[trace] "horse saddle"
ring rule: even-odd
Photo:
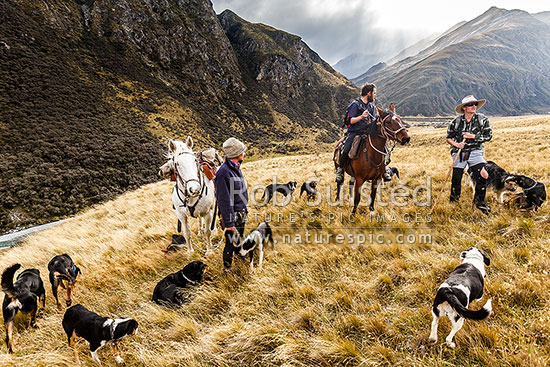
[[[361,147],[363,146],[363,142],[366,136],[367,135],[356,135],[354,139],[351,146],[350,150],[348,154],[348,157],[353,160],[357,159],[360,155]]]

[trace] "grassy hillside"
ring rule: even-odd
[[[414,206],[408,197],[404,206],[377,206],[377,216],[369,217],[366,207],[354,224],[347,218],[352,206],[331,207],[325,201],[318,207],[308,205],[301,197],[285,207],[251,207],[247,233],[266,214],[272,215],[277,254],[267,251],[263,270],[249,274],[247,262],[237,259],[233,275],[223,275],[220,249],[204,260],[200,253],[179,253],[167,260],[162,253],[175,229],[175,217],[171,206],[169,181],[150,184],[90,210],[65,223],[29,238],[21,245],[0,253],[0,269],[20,261],[25,268],[37,267],[47,283],[47,261],[56,254],[69,253],[83,271],[73,299],[100,314],[135,318],[140,324],[138,336],[123,339],[119,344],[127,365],[136,366],[304,366],[308,365],[497,366],[546,366],[550,360],[550,285],[549,206],[546,202],[536,215],[521,212],[496,204],[494,194],[488,198],[494,213],[487,217],[471,208],[472,193],[466,186],[460,204],[451,205],[447,202],[448,188],[430,220],[426,215],[431,208]],[[493,262],[487,269],[486,297],[470,307],[477,310],[491,297],[495,312],[487,321],[467,323],[456,335],[457,349],[451,350],[441,342],[450,330],[447,319],[441,321],[438,345],[426,346],[431,321],[430,306],[438,286],[459,262],[458,253],[474,244],[487,252]],[[494,123],[494,140],[486,145],[486,156],[512,172],[525,173],[548,184],[550,180],[547,159],[549,118]],[[5,345],[0,348],[0,366],[68,366],[74,363],[61,326],[62,313],[56,310],[51,291],[47,289],[46,313],[38,321],[39,329],[27,329],[18,321],[14,334],[17,354],[8,356]],[[396,148],[392,164],[399,167],[403,185],[412,188],[424,184],[431,175],[434,196],[438,195],[450,162],[443,129],[416,128],[411,130],[412,145]],[[283,157],[246,163],[242,168],[250,186],[267,184],[275,174],[282,183],[294,178],[301,184],[307,177],[318,176],[322,193],[334,183],[333,167],[328,154]],[[168,310],[149,301],[156,282],[169,273],[180,269],[192,259],[202,259],[209,265],[206,282],[195,289],[192,301],[178,310]],[[315,244],[315,235],[365,233],[367,240],[363,245],[337,244],[333,236],[330,244]],[[83,364],[93,366],[86,343],[80,338],[77,347]],[[115,366],[109,347],[98,352],[104,366]],[[394,182],[382,192],[383,201],[398,184]],[[398,241],[400,234],[411,235],[415,241]],[[384,244],[368,240],[370,234],[384,239]],[[290,235],[294,243],[283,243],[284,235]],[[298,235],[303,236],[302,244],[295,243]],[[308,232],[312,243],[304,243]]]

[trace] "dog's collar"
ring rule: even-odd
[[[534,185],[533,185],[530,187],[526,189],[524,189],[524,191],[528,191],[536,187],[537,186],[539,182],[535,181]]]
[[[186,274],[182,274],[183,278],[193,285],[194,285],[198,283],[197,281],[194,281],[190,279],[186,276],[184,275]]]

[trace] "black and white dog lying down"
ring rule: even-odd
[[[154,289],[152,299],[156,303],[167,306],[180,306],[185,300],[181,293],[181,288],[184,288],[198,284],[202,280],[203,274],[207,265],[200,261],[193,261],[185,266],[183,269],[175,273],[170,274],[157,283]]]
[[[526,210],[537,210],[543,203],[547,197],[546,191],[544,183],[540,182],[526,176],[520,175],[516,175],[514,181],[524,190],[520,195],[514,198],[515,202],[521,209]]]
[[[57,255],[52,258],[48,264],[49,278],[52,288],[52,292],[56,301],[58,309],[62,309],[62,306],[58,298],[58,290],[59,286],[67,289],[67,294],[66,307],[70,306],[72,302],[72,295],[76,282],[77,275],[82,273],[81,272],[80,268],[76,266],[70,256],[66,254]]]
[[[102,317],[95,313],[88,310],[79,303],[67,309],[62,322],[63,327],[67,335],[69,345],[73,348],[74,356],[77,364],[81,364],[75,346],[75,336],[80,336],[89,342],[91,355],[93,360],[100,363],[97,353],[98,349],[103,346],[109,341],[112,341],[113,351],[117,363],[123,363],[123,359],[120,356],[116,341],[127,335],[135,335],[138,330],[138,322],[130,318],[118,318],[114,319]]]
[[[429,338],[429,342],[433,343],[437,343],[437,334],[439,317],[446,316],[450,319],[452,326],[451,332],[446,338],[447,345],[451,348],[455,348],[456,345],[453,340],[454,335],[462,328],[465,318],[473,320],[482,320],[488,317],[492,311],[491,299],[479,311],[472,311],[467,308],[472,300],[479,300],[483,297],[484,288],[485,266],[490,264],[489,258],[477,248],[473,247],[461,253],[460,257],[464,261],[449,276],[439,288],[434,301],[432,309],[433,319]]]
[[[171,252],[175,252],[186,247],[186,241],[184,236],[182,235],[176,234],[172,234],[172,240],[165,250],[161,250],[166,254],[167,254]]]
[[[304,182],[301,186],[300,193],[300,198],[305,191],[306,195],[306,196],[308,200],[315,200],[318,193],[316,189],[317,183],[316,181],[306,181],[308,182]]]
[[[274,243],[273,236],[271,228],[267,222],[262,222],[245,238],[238,249],[239,254],[244,257],[249,254],[250,258],[250,262],[251,270],[254,268],[253,263],[253,253],[256,248],[259,250],[259,255],[258,266],[261,271],[262,268],[264,252],[264,246],[270,240],[272,249],[274,252]]]
[[[15,283],[13,283],[13,279],[15,272],[22,266],[19,264],[14,264],[3,272],[1,279],[1,283],[2,289],[5,294],[2,306],[3,315],[6,332],[6,341],[9,353],[14,353],[14,345],[12,337],[13,327],[15,316],[20,311],[23,313],[30,314],[30,326],[36,329],[36,316],[39,311],[39,301],[41,301],[43,310],[45,306],[45,291],[39,270],[35,269],[26,269],[19,274]]]
[[[295,190],[297,186],[297,182],[295,181],[291,181],[285,184],[273,184],[266,186],[266,187],[262,196],[261,200],[263,200],[267,195],[267,198],[265,204],[269,203],[273,196],[275,192],[278,192],[284,195],[285,199],[290,193],[292,195],[293,191]]]

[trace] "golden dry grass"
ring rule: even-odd
[[[5,344],[0,355],[1,366],[65,366],[74,363],[61,324],[63,313],[56,310],[47,279],[47,263],[55,254],[68,253],[83,270],[73,300],[102,315],[133,317],[140,323],[138,336],[123,339],[120,344],[127,366],[308,366],[312,365],[491,366],[548,366],[550,355],[550,222],[548,202],[536,214],[524,213],[496,204],[494,195],[488,195],[493,212],[488,218],[471,208],[472,191],[465,187],[460,205],[448,204],[448,184],[431,218],[426,216],[431,208],[412,205],[408,196],[406,206],[376,206],[377,215],[369,216],[365,206],[354,222],[348,218],[351,206],[333,207],[325,202],[313,207],[297,196],[289,206],[251,207],[247,232],[267,215],[274,226],[277,254],[267,250],[263,270],[249,274],[247,263],[237,258],[232,276],[222,273],[221,248],[205,259],[198,250],[191,256],[182,252],[166,260],[160,250],[166,247],[176,226],[170,199],[171,183],[159,182],[122,195],[114,201],[95,207],[62,224],[35,235],[18,246],[0,253],[0,269],[18,262],[40,270],[47,289],[46,313],[38,321],[39,329],[26,328],[20,319],[14,333],[16,355],[7,355]],[[471,307],[478,310],[489,297],[493,299],[494,313],[486,322],[468,322],[456,335],[457,349],[451,350],[441,342],[450,329],[447,319],[441,321],[437,346],[426,346],[431,320],[430,307],[438,286],[459,262],[458,253],[474,244],[488,252],[493,262],[487,269],[486,297]],[[486,145],[486,157],[512,172],[523,173],[549,183],[548,163],[549,119],[507,120],[494,124],[494,140]],[[438,196],[450,162],[443,129],[411,129],[412,145],[396,148],[392,164],[399,167],[403,185],[413,188],[426,183],[431,175],[433,196]],[[275,158],[246,163],[242,169],[251,186],[268,184],[276,174],[280,183],[296,179],[300,185],[308,176],[320,178],[319,190],[325,195],[334,178],[330,152],[320,154]],[[169,273],[179,270],[192,259],[202,259],[209,265],[206,282],[195,289],[193,299],[178,310],[165,309],[149,301],[156,282]],[[383,243],[368,240],[363,245],[337,244],[334,236],[340,233],[383,235]],[[77,349],[84,365],[94,365],[85,342],[78,338]],[[105,366],[116,365],[107,347],[98,353]],[[329,244],[315,244],[315,235],[333,234]],[[397,185],[394,181],[381,195],[384,201]],[[416,241],[397,241],[400,234],[416,236]],[[295,240],[300,236],[303,243],[282,243],[285,235]],[[421,234],[431,235],[432,241],[419,241]],[[312,243],[305,243],[308,232]]]

